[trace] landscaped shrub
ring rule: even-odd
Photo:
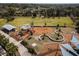
[[[28,45],[29,44],[25,41],[23,41],[20,43],[27,47]]]

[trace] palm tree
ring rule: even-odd
[[[34,26],[34,22],[32,20],[31,24],[32,28]]]
[[[59,24],[57,24],[56,29],[60,28],[59,27]]]

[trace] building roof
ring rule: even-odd
[[[5,24],[5,25],[1,27],[4,28],[10,31],[11,30],[15,28],[17,28],[9,24]]]
[[[63,56],[74,56],[71,54],[67,51],[66,52],[66,48],[65,50],[61,45],[60,48]]]
[[[75,45],[78,50],[79,48],[79,42],[77,45],[75,42],[74,46]]]
[[[25,29],[30,29],[32,27],[28,24],[21,26],[21,29],[27,30]]]
[[[74,34],[71,41],[71,43],[75,45],[77,49],[78,48],[79,50],[79,40],[78,39]]]
[[[6,52],[0,45],[0,55],[2,56],[6,56]]]
[[[72,48],[70,44],[62,44],[63,47],[68,50],[72,52],[76,55],[79,55],[79,54],[77,54],[75,50]],[[69,53],[69,55],[70,55],[70,54]],[[73,55],[73,54],[72,53],[72,55]]]
[[[71,42],[73,43],[78,42],[79,42],[79,41],[75,35],[73,35]]]

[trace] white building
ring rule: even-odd
[[[2,26],[2,31],[6,32],[4,33],[9,33],[11,31],[15,31],[15,29],[16,27],[9,24],[4,24],[6,25]]]
[[[31,26],[28,24],[26,24],[20,27],[22,28],[20,29],[24,30],[31,29]]]

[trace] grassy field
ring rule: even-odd
[[[34,26],[43,26],[45,23],[46,21],[48,27],[49,26],[54,26],[58,24],[61,26],[65,25],[64,24],[64,23],[68,26],[72,26],[73,22],[72,21],[69,17],[63,17],[57,18],[59,17],[51,18],[43,18],[35,17],[37,18],[25,17],[16,17],[14,21],[8,22],[11,24],[15,26],[21,26],[25,24],[31,24],[33,20],[34,24]],[[4,25],[6,22],[6,20],[4,19],[0,19],[0,26]]]
[[[0,19],[0,27],[6,23],[6,20],[4,19]]]

